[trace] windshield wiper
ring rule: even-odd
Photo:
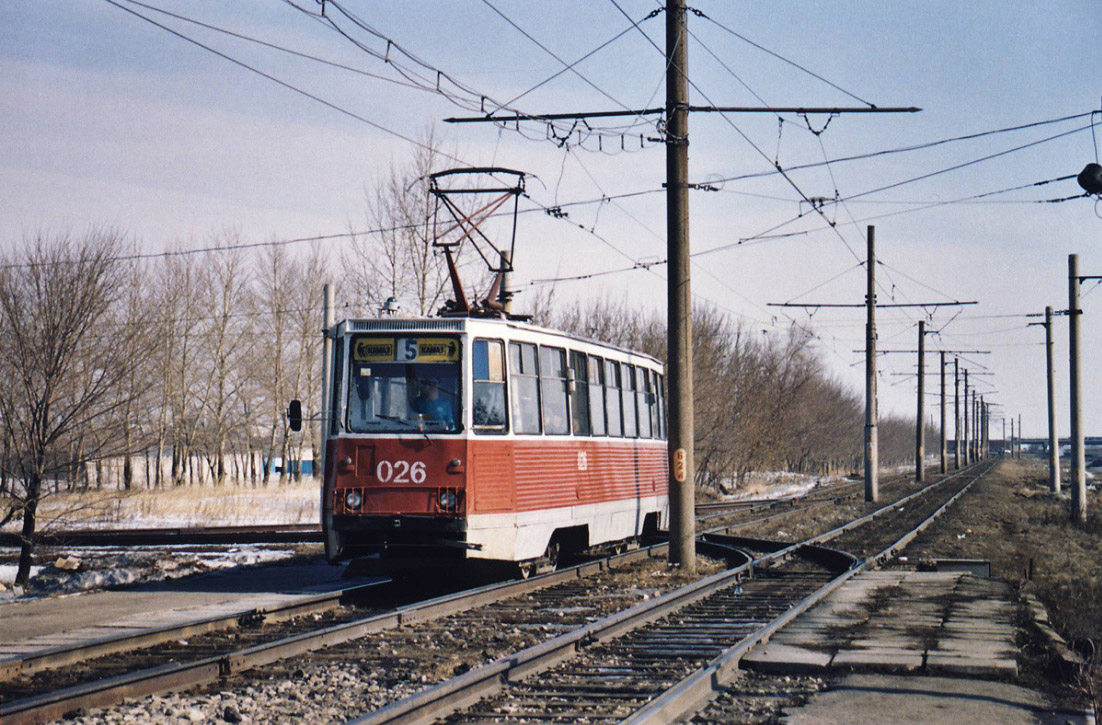
[[[403,418],[401,418],[384,414],[376,414],[376,417],[403,424],[421,433],[427,441],[431,442],[430,438],[425,431],[423,425],[414,423]]]

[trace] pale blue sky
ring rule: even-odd
[[[532,198],[543,206],[661,188],[664,150],[652,142],[636,153],[598,153],[593,140],[564,151],[531,125],[526,138],[511,130],[442,124],[443,117],[470,113],[435,95],[363,75],[402,80],[394,69],[282,0],[148,0],[151,6],[355,68],[356,73],[281,54],[118,0],[122,4],[360,117],[361,121],[303,96],[165,32],[102,0],[40,0],[0,5],[0,166],[0,244],[8,246],[39,230],[80,230],[103,224],[125,228],[150,252],[238,228],[248,241],[337,233],[365,226],[364,195],[388,164],[409,159],[411,144],[371,124],[414,138],[434,124],[445,150],[470,164],[496,164],[530,171]],[[721,2],[706,0],[692,4],[708,17],[691,17],[690,72],[698,104],[757,105],[753,92],[770,105],[860,105],[859,101],[748,45],[727,28],[821,75],[861,99],[883,106],[920,106],[916,115],[851,115],[835,118],[821,136],[812,135],[796,116],[694,116],[691,123],[691,177],[698,182],[770,171],[774,159],[785,168],[1089,112],[1102,105],[1102,9],[1097,2]],[[1066,137],[827,208],[835,232],[813,213],[782,228],[807,234],[699,256],[693,286],[701,301],[742,317],[755,328],[781,330],[789,321],[766,303],[791,300],[860,302],[863,292],[864,229],[869,218],[909,210],[876,220],[885,296],[905,301],[978,299],[928,347],[991,349],[984,358],[1009,413],[1023,413],[1028,436],[1044,432],[1043,334],[1025,318],[995,317],[1065,307],[1067,253],[1079,253],[1084,274],[1102,273],[1102,208],[1087,200],[1050,205],[1019,203],[1078,194],[1074,180],[921,211],[914,208],[1077,173],[1096,153],[1086,118],[912,152],[791,172],[791,179],[808,197],[848,197],[1067,132]],[[340,5],[403,48],[485,96],[507,101],[563,69],[560,63],[505,21],[503,14],[561,58],[574,61],[630,26],[613,1],[529,3],[512,0],[393,3],[343,0]],[[612,269],[664,257],[664,197],[655,193],[609,204],[569,207],[572,224],[538,213],[523,218],[518,241],[518,281]],[[513,105],[533,113],[663,105],[662,56],[633,29],[582,64],[524,96]],[[790,184],[776,175],[724,182],[721,192],[692,195],[692,245],[696,253],[750,237],[808,211]],[[822,311],[812,319],[832,369],[860,389],[861,312]],[[621,296],[662,309],[661,267],[559,285],[563,297]],[[1090,374],[1102,360],[1102,307],[1086,295],[1087,430],[1102,433],[1102,386]],[[911,370],[913,359],[886,358],[882,409],[912,415],[914,381],[890,373]],[[913,347],[918,312],[883,312],[881,347]],[[329,7],[329,15],[354,39],[383,54],[387,44]],[[1066,434],[1066,324],[1057,332],[1062,430]],[[641,20],[657,5],[653,1],[617,0],[629,18]],[[652,119],[624,140],[630,150],[655,132]],[[662,47],[663,15],[639,25]],[[602,151],[619,150],[620,138],[609,136]],[[938,327],[953,314],[941,310],[930,324]],[[317,11],[315,0],[293,0],[302,8]]]

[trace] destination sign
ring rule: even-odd
[[[395,360],[395,340],[391,338],[359,338],[353,344],[353,361],[358,362],[382,362]]]
[[[459,342],[454,338],[428,337],[385,338],[371,337],[360,337],[354,341],[352,351],[353,362],[422,362],[426,363],[441,362],[455,362],[459,360]]]
[[[459,361],[459,348],[458,343],[455,339],[447,338],[422,338],[418,340],[417,359],[421,362],[446,362]]]

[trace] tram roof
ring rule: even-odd
[[[497,327],[503,327],[561,338],[591,345],[646,359],[661,366],[661,362],[649,354],[560,330],[540,326],[516,320],[489,318],[457,317],[394,317],[348,319],[341,321],[337,327],[348,333],[377,332],[476,332]]]

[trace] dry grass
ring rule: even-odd
[[[94,490],[83,493],[64,493],[45,497],[39,509],[40,531],[80,528],[146,528],[265,524],[316,523],[319,519],[319,484],[311,478],[300,482],[260,487],[226,484],[219,487],[208,486],[196,487],[185,486],[154,490],[121,491],[111,490]]]

